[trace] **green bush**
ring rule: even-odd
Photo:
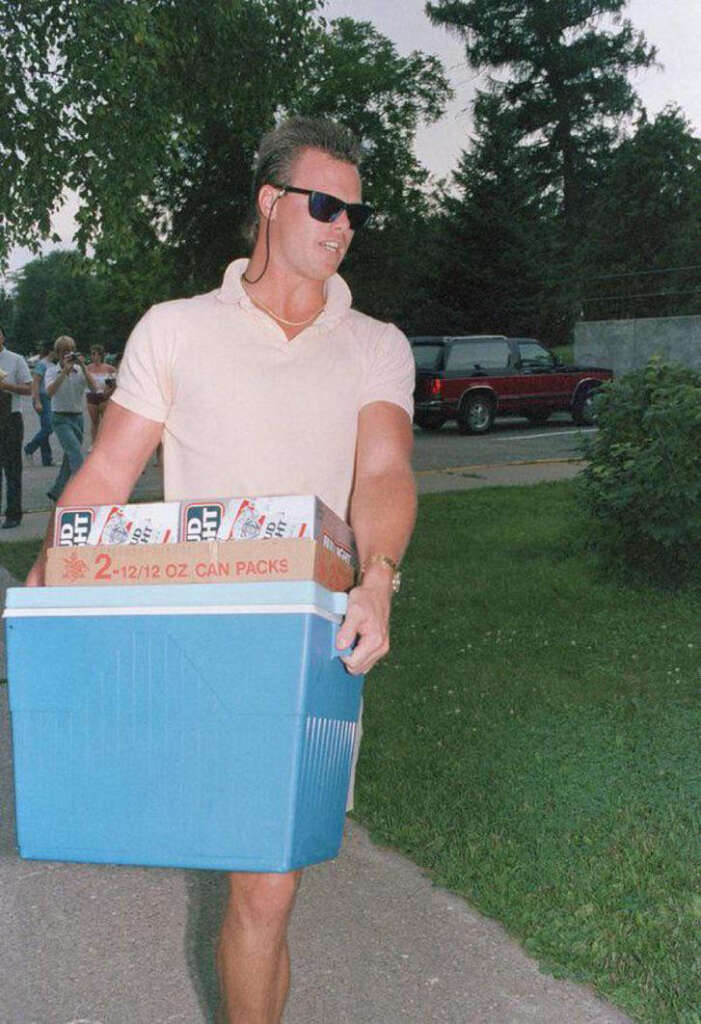
[[[584,443],[584,453],[590,462],[581,477],[581,495],[591,518],[591,539],[609,565],[666,585],[678,585],[701,579],[701,373],[682,366],[669,364],[655,356],[644,367],[605,384],[596,399],[599,431]]]

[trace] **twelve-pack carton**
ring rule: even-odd
[[[253,496],[121,505],[58,507],[55,516],[54,545],[47,553],[46,582],[50,585],[93,585],[116,583],[234,582],[239,581],[313,579],[332,590],[346,590],[353,585],[357,563],[351,528],[315,495],[287,495],[283,496]]]

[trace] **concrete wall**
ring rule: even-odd
[[[574,357],[577,364],[611,368],[617,376],[644,365],[653,354],[660,354],[666,361],[679,363],[701,370],[701,316],[682,316],[678,317],[580,322],[575,327]]]

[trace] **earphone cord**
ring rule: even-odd
[[[263,269],[257,278],[252,280],[247,277],[246,273],[242,274],[242,280],[251,285],[259,282],[262,278],[267,270],[270,257],[270,236],[271,216],[275,205],[284,192],[279,192],[276,196],[270,208],[267,221],[266,230],[266,257]]]

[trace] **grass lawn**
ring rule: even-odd
[[[460,893],[487,914],[499,919],[549,971],[589,982],[636,1020],[648,1024],[701,1023],[701,978],[699,974],[701,774],[698,739],[701,734],[701,593],[670,594],[598,580],[585,556],[576,551],[571,483],[424,496],[393,619],[392,654],[369,678],[356,814],[378,840],[403,850],[440,884]]]
[[[41,547],[41,541],[33,540],[29,541],[0,542],[0,564],[10,572],[19,580],[24,580],[36,557]]]

